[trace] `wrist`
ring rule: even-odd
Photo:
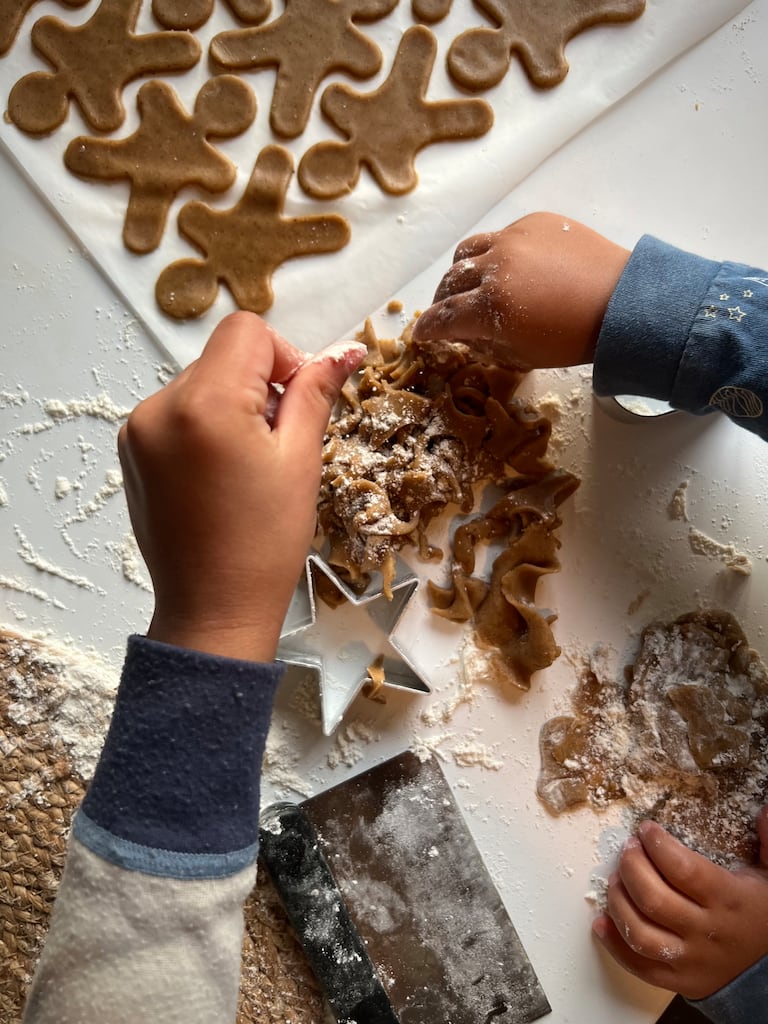
[[[282,623],[275,620],[274,615],[264,616],[250,615],[246,618],[221,620],[213,616],[188,616],[156,608],[147,633],[148,638],[176,647],[194,650],[213,655],[247,661],[267,663],[275,659]]]

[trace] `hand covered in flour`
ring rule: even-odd
[[[757,821],[760,844],[759,866],[731,872],[685,847],[655,822],[642,822],[637,836],[629,840],[620,858],[618,870],[608,882],[608,913],[595,919],[592,927],[597,937],[621,966],[650,984],[674,991],[694,1000],[712,995],[768,953],[768,807],[763,808]]]
[[[631,253],[582,224],[552,213],[537,213],[525,217],[498,232],[475,235],[458,245],[451,269],[445,274],[435,294],[433,305],[419,317],[413,334],[419,341],[464,341],[482,359],[526,369],[567,366],[591,362],[606,308]]]
[[[365,344],[341,342],[310,358],[296,349],[254,314],[239,312],[225,318],[211,336],[201,356],[164,389],[139,404],[119,434],[119,448],[130,514],[137,540],[153,580],[156,604],[148,636],[160,641],[232,657],[268,661],[274,657],[283,620],[313,535],[321,467],[321,446],[329,414],[344,381],[365,356]]]

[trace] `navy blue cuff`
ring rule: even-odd
[[[597,343],[594,360],[593,387],[598,395],[637,395],[668,401],[673,393],[678,369],[695,319],[712,280],[720,268],[720,264],[686,252],[646,235],[637,244],[611,297]]]
[[[171,646],[133,635],[130,639],[110,729],[93,779],[83,803],[84,814],[94,825],[132,844],[180,853],[219,854],[246,849],[257,842],[261,764],[275,692],[283,672],[281,666],[238,661]]]
[[[766,956],[710,997],[698,1001],[689,1000],[691,1005],[702,1012],[715,1024],[755,1024],[764,1019],[765,1011],[768,1004],[768,956]]]

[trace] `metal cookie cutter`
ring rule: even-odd
[[[325,735],[331,735],[356,696],[371,679],[369,668],[375,664],[383,672],[383,686],[425,694],[431,693],[430,686],[417,670],[396,634],[397,625],[419,585],[417,577],[401,560],[397,560],[395,577],[391,586],[392,598],[387,600],[380,583],[373,579],[362,594],[355,593],[338,576],[317,552],[307,556],[305,573],[295,593],[283,626],[277,657],[288,666],[311,672],[317,677],[321,701],[322,728]],[[317,581],[321,572],[345,600],[335,609],[318,599]]]
[[[593,391],[593,401],[609,416],[622,422],[634,424],[653,421],[675,414],[679,413],[679,410],[672,408],[668,403],[654,399],[627,395],[607,396],[602,396]]]

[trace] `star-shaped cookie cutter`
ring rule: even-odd
[[[328,736],[332,734],[355,698],[370,680],[369,667],[376,665],[383,671],[383,686],[429,695],[431,688],[416,668],[408,652],[396,635],[397,626],[419,585],[418,577],[398,558],[389,600],[378,579],[373,579],[363,593],[354,593],[331,568],[319,553],[312,552],[306,559],[305,573],[296,590],[283,625],[277,658],[290,669],[309,671],[318,679],[323,733]],[[337,608],[331,608],[317,594],[317,574],[321,574],[345,600]]]

